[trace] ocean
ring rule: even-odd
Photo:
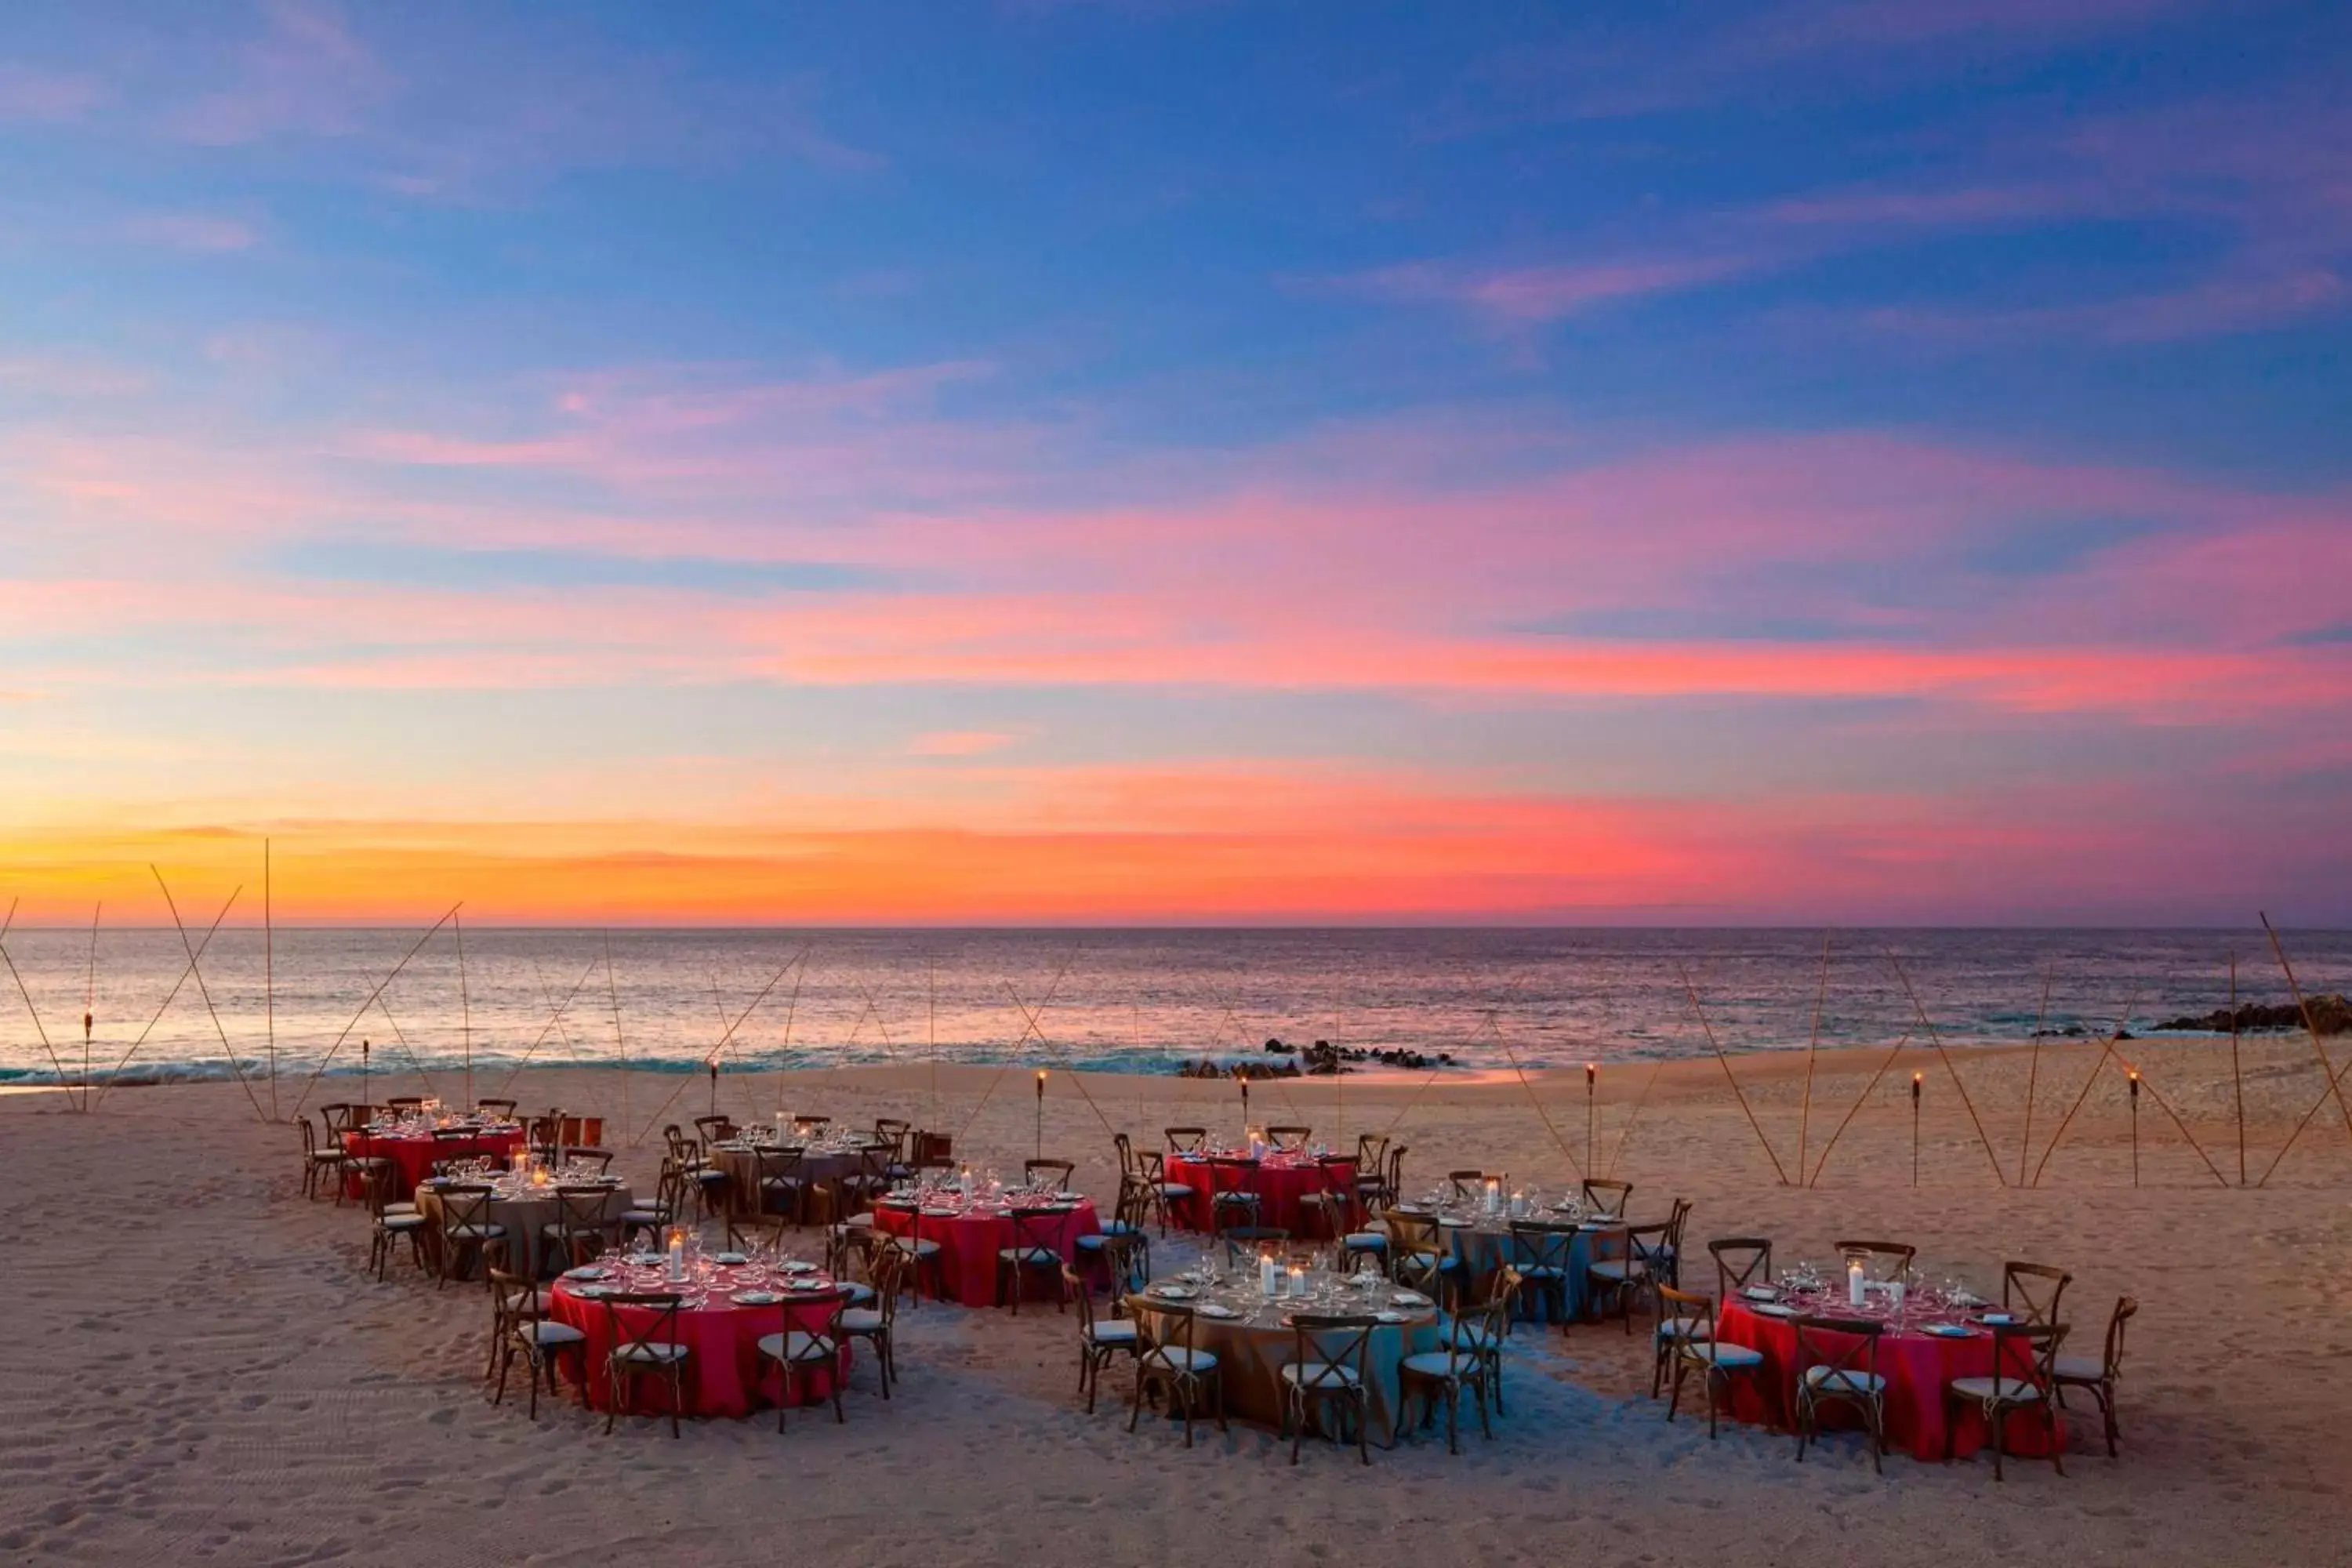
[[[1168,1074],[1186,1061],[1261,1059],[1265,1040],[1449,1053],[1460,1066],[1489,1069],[1706,1054],[1708,1028],[1726,1050],[1803,1049],[1818,1029],[1824,1047],[1889,1044],[1917,1022],[1904,978],[1947,1045],[2025,1041],[2049,992],[2044,1027],[2105,1035],[2128,1005],[2132,1028],[2224,1005],[2234,952],[2242,1000],[2285,1000],[2285,983],[2263,931],[1859,930],[1832,931],[1824,991],[1822,931],[1553,929],[599,931],[467,928],[442,927],[384,984],[421,933],[399,930],[289,930],[222,929],[192,973],[177,931],[102,928],[89,929],[16,930],[4,942],[24,986],[0,969],[0,1080],[145,1079],[227,1078],[231,1050],[249,1073],[267,1071],[273,1047],[279,1078],[359,1071],[363,1040],[375,1072],[581,1063],[697,1072],[718,1052],[727,1070],[897,1062],[1004,1062]],[[2305,992],[2352,989],[2352,932],[2282,933]]]

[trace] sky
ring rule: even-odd
[[[266,840],[276,919],[588,923],[1713,922],[2352,924],[2352,7],[2170,0],[1797,0],[1742,6],[1108,3],[343,6],[25,4],[0,26],[0,893],[27,923],[165,918],[152,864],[187,910],[257,913]]]

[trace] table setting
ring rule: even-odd
[[[1869,1321],[1883,1324],[1877,1371],[1886,1380],[1885,1421],[1889,1445],[1924,1461],[1941,1461],[1947,1451],[1948,1424],[1953,1456],[1971,1456],[1990,1438],[1984,1421],[1973,1409],[1948,1409],[1944,1393],[1951,1380],[1994,1373],[1992,1326],[2017,1321],[1954,1274],[1928,1282],[1868,1279],[1857,1265],[1831,1268],[1801,1261],[1774,1284],[1745,1286],[1718,1305],[1717,1340],[1756,1350],[1765,1358],[1758,1377],[1731,1379],[1730,1412],[1738,1419],[1786,1426],[1793,1411],[1798,1376],[1795,1319],[1810,1316]],[[2003,1443],[2011,1455],[2041,1456],[2049,1453],[2053,1436],[2038,1417],[2024,1412],[2011,1415]],[[2032,1365],[2019,1345],[2003,1374],[2022,1376]],[[1852,1415],[1832,1405],[1824,1423],[1832,1426],[1851,1422]],[[1852,1340],[1821,1333],[1827,1343],[1842,1348]]]
[[[430,1101],[417,1110],[396,1117],[382,1117],[343,1133],[344,1151],[354,1160],[389,1159],[395,1168],[395,1191],[411,1194],[430,1173],[435,1163],[458,1159],[487,1158],[505,1166],[527,1145],[527,1129],[518,1121],[482,1113],[454,1114],[435,1109]],[[355,1171],[351,1179],[351,1195],[364,1196],[364,1180]]]
[[[595,1162],[572,1162],[558,1169],[526,1154],[517,1169],[501,1169],[487,1157],[478,1156],[455,1162],[446,1175],[425,1177],[413,1189],[416,1207],[429,1221],[425,1246],[436,1249],[443,1215],[441,1188],[455,1184],[491,1187],[487,1220],[507,1230],[508,1268],[529,1279],[543,1279],[551,1270],[547,1265],[562,1259],[548,1257],[543,1229],[563,1217],[559,1188],[596,1188],[606,1194],[603,1213],[614,1223],[632,1205],[632,1192],[621,1178],[606,1174]]]
[[[1098,1215],[1092,1200],[1049,1186],[1008,1187],[991,1167],[962,1166],[952,1174],[927,1172],[925,1182],[900,1181],[875,1202],[875,1225],[885,1233],[936,1242],[940,1247],[935,1289],[966,1306],[990,1306],[999,1302],[999,1250],[1014,1246],[1013,1209],[1046,1210],[1050,1219],[1033,1222],[1024,1242],[1051,1248],[1066,1262],[1079,1259],[1078,1238],[1099,1233]]]
[[[1255,1137],[1245,1145],[1228,1147],[1213,1133],[1201,1150],[1169,1153],[1164,1160],[1168,1182],[1192,1187],[1191,1194],[1172,1202],[1170,1221],[1188,1230],[1212,1230],[1213,1193],[1245,1189],[1258,1194],[1259,1225],[1284,1229],[1297,1237],[1313,1227],[1302,1212],[1303,1200],[1315,1193],[1336,1193],[1347,1201],[1340,1221],[1343,1229],[1356,1218],[1355,1166],[1350,1163],[1327,1163],[1334,1152],[1319,1142],[1297,1150],[1276,1147]],[[1246,1173],[1212,1163],[1212,1159],[1252,1161]]]
[[[580,1330],[587,1338],[585,1400],[592,1409],[605,1410],[612,1399],[603,1368],[615,1343],[611,1319],[616,1310],[625,1329],[641,1332],[659,1316],[657,1308],[607,1308],[609,1296],[673,1291],[681,1297],[675,1337],[690,1349],[688,1414],[739,1418],[784,1397],[782,1374],[756,1352],[759,1339],[786,1330],[821,1331],[844,1288],[817,1265],[778,1245],[744,1251],[706,1251],[692,1233],[673,1230],[666,1251],[614,1254],[561,1274],[549,1292],[549,1317]],[[634,1388],[629,1414],[667,1414],[666,1391],[656,1378]],[[791,1402],[808,1405],[830,1398],[834,1382],[821,1373],[794,1379]],[[852,1352],[845,1341],[836,1376],[848,1376]]]
[[[1127,1314],[1148,1319],[1154,1307],[1186,1307],[1194,1311],[1193,1347],[1218,1357],[1226,1410],[1230,1416],[1279,1426],[1285,1401],[1280,1370],[1297,1352],[1296,1316],[1369,1316],[1378,1321],[1369,1345],[1367,1373],[1370,1438],[1382,1446],[1392,1446],[1403,1403],[1398,1366],[1406,1354],[1442,1348],[1441,1313],[1428,1295],[1398,1287],[1367,1260],[1356,1272],[1343,1272],[1330,1250],[1286,1251],[1273,1249],[1230,1263],[1213,1247],[1190,1265],[1127,1297]]]
[[[1459,1194],[1449,1185],[1433,1185],[1391,1206],[1391,1214],[1435,1220],[1444,1244],[1457,1261],[1468,1300],[1485,1300],[1492,1277],[1513,1259],[1513,1223],[1576,1227],[1570,1242],[1564,1289],[1568,1316],[1571,1321],[1586,1315],[1587,1271],[1592,1262],[1623,1257],[1626,1251],[1624,1221],[1593,1215],[1573,1189],[1549,1199],[1538,1186],[1508,1187],[1507,1175],[1488,1179],[1475,1194]],[[1545,1321],[1550,1310],[1544,1290],[1523,1289],[1514,1313],[1522,1321]]]

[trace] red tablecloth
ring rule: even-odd
[[[757,1352],[757,1341],[789,1327],[804,1331],[823,1329],[832,1308],[828,1300],[753,1307],[735,1305],[729,1298],[733,1289],[765,1288],[765,1280],[751,1268],[719,1269],[703,1307],[679,1310],[676,1338],[690,1349],[686,1414],[709,1417],[743,1417],[762,1405],[772,1407],[783,1399],[782,1371]],[[549,1316],[586,1334],[583,1399],[589,1407],[601,1411],[609,1407],[611,1388],[606,1362],[616,1342],[605,1304],[576,1296],[576,1282],[560,1279],[550,1294]],[[635,1380],[627,1414],[667,1414],[669,1402],[667,1382],[656,1375]],[[794,1378],[792,1403],[809,1404],[831,1398],[833,1381],[819,1372]],[[621,1321],[633,1332],[649,1328],[659,1309],[622,1308]],[[632,1291],[667,1289],[667,1284],[652,1280],[628,1282]],[[845,1341],[841,1351],[839,1376],[849,1375],[852,1351]],[[726,1281],[740,1275],[745,1283],[731,1287]]]
[[[1212,1166],[1205,1157],[1170,1154],[1164,1162],[1169,1182],[1192,1187],[1192,1196],[1171,1205],[1171,1219],[1186,1229],[1211,1230],[1213,1191],[1250,1190],[1259,1194],[1260,1225],[1286,1229],[1295,1237],[1302,1237],[1320,1225],[1304,1220],[1300,1202],[1312,1193],[1336,1191],[1348,1200],[1347,1226],[1352,1226],[1355,1214],[1354,1167],[1344,1163],[1328,1165],[1305,1155],[1272,1154],[1263,1157],[1250,1172]]]
[[[1947,1385],[1956,1378],[1990,1375],[1993,1370],[1992,1342],[1988,1332],[1959,1340],[1914,1331],[1886,1332],[1879,1342],[1878,1371],[1887,1381],[1885,1416],[1888,1445],[1924,1461],[1940,1461],[1946,1454]],[[1759,1373],[1730,1378],[1731,1413],[1738,1419],[1792,1427],[1798,1376],[1794,1324],[1790,1321],[1758,1313],[1736,1299],[1723,1305],[1717,1331],[1721,1342],[1756,1349],[1765,1359]],[[2050,1452],[2053,1437],[2039,1414],[2022,1410],[2009,1415],[2004,1447],[2011,1455],[2043,1456]],[[1989,1442],[1989,1428],[1980,1415],[1965,1405],[1951,1408],[1958,1424],[1951,1451],[1957,1457],[1971,1456]],[[1857,1417],[1842,1404],[1822,1406],[1825,1426],[1855,1426]],[[2021,1346],[2014,1346],[2009,1373],[2018,1376],[2031,1368]],[[1840,1307],[1822,1308],[1832,1316]],[[2063,1444],[2063,1421],[2056,1437]]]
[[[912,1234],[940,1244],[939,1282],[949,1299],[968,1306],[991,1306],[998,1302],[999,1251],[1013,1245],[1013,1225],[1002,1211],[969,1211],[951,1216],[919,1214],[906,1207],[884,1204],[875,1209],[877,1226],[891,1235]],[[1098,1215],[1092,1202],[1081,1199],[1072,1210],[1030,1227],[1039,1244],[1054,1247],[1066,1262],[1078,1260],[1077,1239],[1099,1232]],[[930,1271],[926,1268],[918,1285],[929,1287]]]
[[[510,1166],[513,1156],[526,1146],[526,1129],[516,1127],[483,1131],[465,1139],[436,1140],[433,1137],[355,1131],[344,1133],[344,1151],[355,1158],[390,1158],[394,1163],[397,1173],[395,1192],[409,1195],[430,1173],[436,1161],[488,1157]],[[351,1179],[350,1195],[364,1196],[363,1181],[355,1173]]]

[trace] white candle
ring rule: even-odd
[[[1260,1260],[1260,1282],[1262,1293],[1268,1299],[1274,1299],[1279,1295],[1279,1283],[1277,1267],[1270,1254],[1262,1254]]]
[[[673,1281],[683,1281],[686,1276],[685,1266],[685,1242],[683,1230],[673,1229],[669,1235],[667,1251],[667,1277]]]
[[[1294,1299],[1303,1299],[1307,1295],[1305,1273],[1302,1268],[1294,1267],[1289,1270],[1288,1280],[1288,1294]]]
[[[1849,1305],[1857,1308],[1864,1306],[1865,1301],[1865,1279],[1863,1262],[1858,1258],[1848,1261]]]

